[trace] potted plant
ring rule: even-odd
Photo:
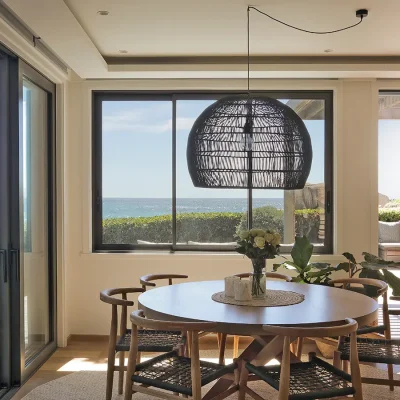
[[[364,260],[360,262],[356,261],[354,255],[348,252],[342,254],[348,260],[337,265],[336,270],[343,270],[348,272],[350,278],[351,278],[357,275],[361,278],[367,278],[378,279],[386,282],[392,289],[395,296],[400,296],[400,278],[393,274],[389,269],[400,269],[400,262],[386,261],[374,255],[366,252],[362,253]],[[371,297],[377,298],[377,288],[367,285],[363,288],[352,288],[352,290],[358,291]]]
[[[327,285],[330,279],[331,272],[335,271],[335,267],[333,267],[328,263],[314,262],[310,262],[313,251],[313,246],[307,237],[303,236],[304,237],[296,237],[294,245],[291,252],[292,261],[287,260],[282,263],[273,265],[273,270],[277,271],[281,266],[287,269],[296,271],[297,275],[292,280],[293,282],[315,284]]]
[[[252,295],[254,298],[265,297],[265,290],[260,280],[264,277],[265,259],[273,259],[279,253],[280,241],[281,239],[280,234],[271,230],[251,229],[251,230],[240,231],[236,250],[237,252],[246,256],[251,259],[253,267],[252,286]]]

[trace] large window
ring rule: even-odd
[[[226,94],[186,93],[171,93],[93,92],[93,251],[119,251],[140,249],[153,250],[196,250],[233,251],[236,235],[242,229],[253,228],[271,228],[280,232],[283,239],[282,252],[289,252],[296,235],[306,235],[314,243],[316,252],[329,253],[332,248],[332,92],[267,92],[268,96],[276,98],[295,110],[304,121],[310,133],[313,147],[313,160],[311,172],[306,187],[302,190],[293,191],[273,190],[215,189],[194,188],[188,172],[186,157],[187,139],[193,123],[205,108]]]

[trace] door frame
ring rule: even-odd
[[[3,101],[0,107],[2,151],[2,168],[4,168],[2,175],[2,187],[0,195],[2,199],[3,216],[5,221],[0,245],[5,252],[3,256],[3,268],[1,272],[1,285],[3,308],[0,312],[4,312],[7,322],[3,328],[4,332],[4,336],[3,345],[8,348],[8,353],[2,361],[7,373],[3,376],[7,382],[7,391],[5,395],[7,397],[14,387],[19,385],[21,381],[21,372],[19,364],[19,356],[17,360],[14,355],[19,353],[20,350],[19,337],[14,333],[19,331],[19,287],[10,270],[10,238],[11,220],[10,209],[12,200],[11,195],[11,189],[13,181],[11,175],[13,159],[10,156],[12,148],[12,144],[11,137],[18,136],[19,125],[18,122],[18,88],[19,80],[18,71],[19,61],[17,57],[1,45],[0,50],[3,58],[2,63],[5,70],[1,73],[2,87],[4,88],[3,97]]]

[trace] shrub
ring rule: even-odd
[[[177,242],[193,241],[198,242],[214,242],[221,243],[235,241],[238,232],[247,228],[247,214],[239,212],[214,212],[212,213],[186,213],[178,214],[176,222],[177,236]],[[172,243],[172,215],[163,215],[162,216],[144,217],[111,218],[103,220],[103,243],[110,244],[136,244],[138,240],[160,243]],[[271,206],[266,206],[253,209],[253,228],[271,229],[283,235],[284,227],[284,211]],[[319,243],[318,234],[320,222],[320,209],[305,210],[296,210],[295,219],[296,235],[301,236],[306,235],[312,243]]]
[[[235,241],[235,237],[236,229],[242,217],[242,213],[238,212],[217,212],[213,213],[193,213],[177,214],[177,242],[193,241],[204,242],[230,242]]]
[[[379,209],[379,221],[386,222],[395,222],[400,221],[400,209],[390,209],[382,208],[384,209]]]
[[[253,220],[252,227],[260,229],[270,229],[278,233],[283,237],[283,226],[284,211],[271,206],[266,206],[253,209]],[[239,225],[236,230],[237,234],[241,231],[247,229],[247,222],[248,218],[247,213],[244,213],[241,220]]]
[[[163,216],[127,218],[111,218],[103,220],[103,242],[109,244],[135,244],[138,240],[142,240],[160,243],[172,242],[172,215],[161,215]],[[217,213],[186,213],[178,214],[176,223],[177,233],[177,242],[197,241],[202,242],[231,242],[235,240],[234,235],[237,227],[242,217],[242,213],[229,213],[231,212]]]

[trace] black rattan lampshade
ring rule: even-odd
[[[257,188],[280,189],[300,189],[304,187],[310,171],[312,160],[312,148],[310,136],[301,118],[290,108],[281,102],[262,95],[245,95],[227,96],[209,106],[196,120],[189,135],[187,149],[187,157],[188,167],[194,186],[208,188]]]

